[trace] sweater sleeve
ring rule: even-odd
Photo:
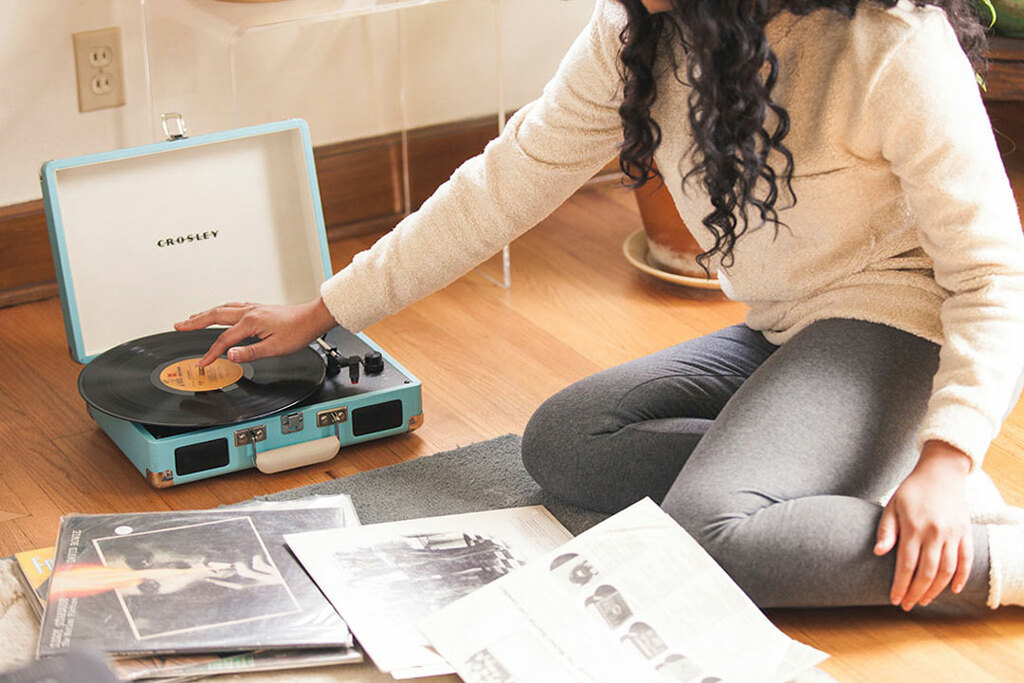
[[[419,208],[367,250],[356,255],[351,263],[321,286],[322,300],[341,326],[356,332],[454,281],[546,217],[616,154],[623,135],[617,109],[621,98],[617,63],[620,10],[612,0],[598,0],[590,22],[576,39],[539,99],[523,107],[511,118],[502,134],[487,145],[483,153],[463,163]]]
[[[899,181],[916,221],[921,246],[932,260],[935,280],[948,294],[939,311],[944,341],[927,411],[918,435],[918,448],[928,440],[942,440],[964,451],[978,467],[1015,398],[1015,390],[1024,359],[1020,345],[1024,337],[1024,238],[1011,189],[972,69],[941,9],[924,11],[920,24],[911,28],[880,71],[866,102],[866,128]]]

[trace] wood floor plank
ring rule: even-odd
[[[927,619],[920,617],[913,617],[938,640],[967,658],[993,681],[1024,681],[1024,658],[1020,658],[1019,643],[1024,634],[1024,615],[1005,612],[998,615],[986,615],[984,620],[973,618]]]
[[[0,393],[5,403],[15,403],[18,411],[28,413],[40,434],[53,438],[82,431],[92,424],[75,389],[80,366],[69,357],[59,303],[55,298],[43,302],[3,309],[3,323],[0,327]]]
[[[18,483],[0,459],[0,548],[25,548],[32,543],[31,539],[18,528],[14,521],[28,517],[31,513],[31,508],[24,499],[24,494],[17,485]]]
[[[10,538],[28,538],[27,547],[31,548],[51,545],[55,537],[60,516],[74,511],[80,506],[87,505],[88,497],[75,485],[68,485],[66,474],[62,469],[52,470],[45,466],[48,460],[58,457],[56,448],[50,441],[19,438],[9,425],[0,425],[0,452],[4,453],[0,461],[0,475],[13,495],[12,500],[3,502],[6,508],[15,505],[27,514],[5,523],[4,527],[15,529]],[[0,535],[0,556],[6,556],[27,548],[23,546],[7,546],[8,538]]]
[[[141,475],[130,462],[100,430],[95,424],[90,430],[54,440],[54,445],[69,463],[89,463],[83,470],[92,473],[90,479],[98,490],[111,505],[115,504],[120,508],[140,510],[159,510],[172,509],[167,497],[148,486],[143,487],[136,484]],[[103,512],[107,510],[101,509],[87,512]],[[79,513],[87,510],[74,510]]]

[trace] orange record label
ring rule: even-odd
[[[173,363],[160,373],[160,380],[163,384],[172,389],[195,392],[211,391],[224,388],[236,382],[243,377],[244,371],[241,365],[224,358],[218,358],[211,364],[200,370],[198,364],[201,357],[186,359]]]

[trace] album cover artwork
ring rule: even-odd
[[[199,511],[68,516],[61,519],[52,578],[41,630],[38,652],[41,657],[79,646],[124,656],[166,653],[351,646],[349,629],[284,545],[283,534],[342,527],[346,516],[341,508],[292,506],[277,506]]]
[[[49,582],[53,564],[54,547],[49,547],[17,552],[13,557],[17,565],[18,575],[27,596],[31,598],[29,602],[37,619],[41,619],[49,586]]]

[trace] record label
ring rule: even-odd
[[[202,357],[194,357],[180,360],[163,369],[159,376],[160,381],[167,387],[177,390],[195,392],[202,392],[222,389],[233,384],[243,377],[244,371],[242,366],[225,358],[218,358],[210,365],[201,369],[198,364]]]

